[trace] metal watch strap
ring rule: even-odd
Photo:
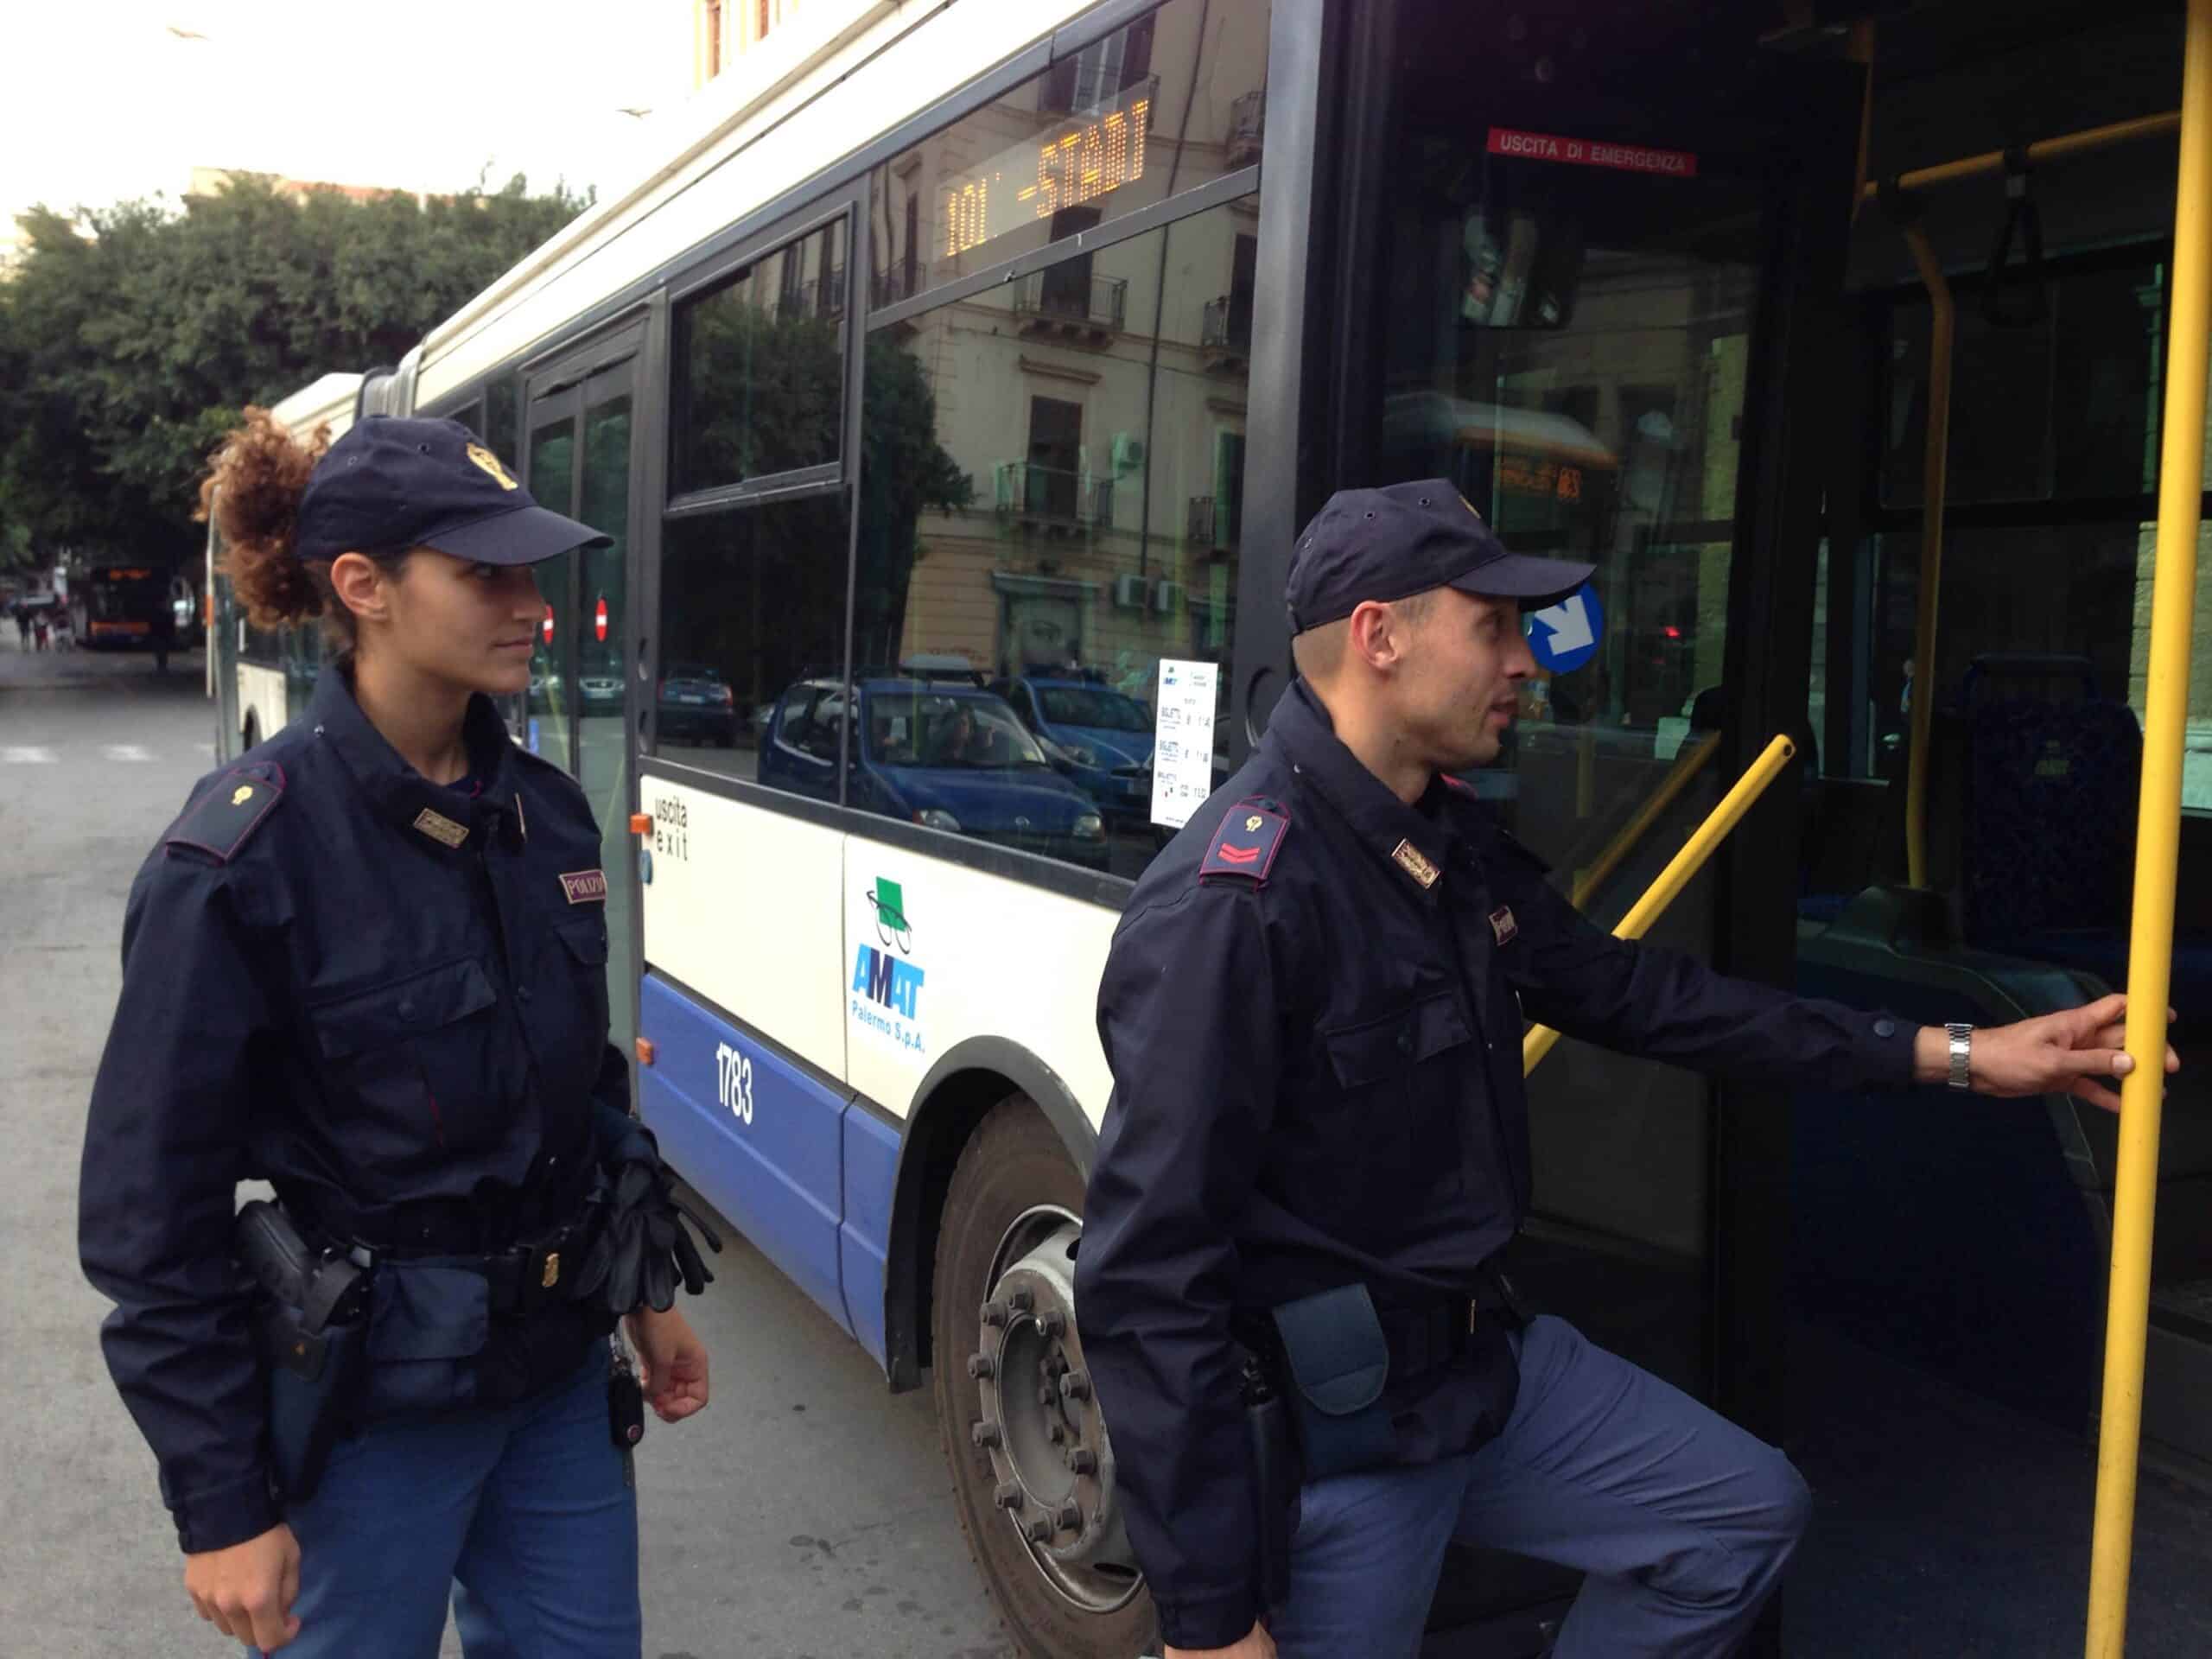
[[[1974,1027],[1961,1023],[1947,1023],[1944,1027],[1948,1040],[1948,1086],[1955,1090],[1971,1090],[1971,1043]]]

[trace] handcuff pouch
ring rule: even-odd
[[[1383,1329],[1364,1284],[1352,1283],[1277,1306],[1270,1312],[1287,1373],[1289,1400],[1307,1482],[1374,1467],[1391,1460],[1395,1438],[1383,1395],[1389,1371],[1389,1347]]]

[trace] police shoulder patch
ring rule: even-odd
[[[1216,876],[1234,876],[1247,879],[1255,886],[1264,885],[1288,830],[1289,819],[1271,803],[1249,798],[1233,805],[1224,817],[1198,873],[1201,879]]]
[[[286,784],[282,767],[271,760],[242,766],[226,772],[190,804],[163,837],[166,849],[185,849],[212,856],[219,864],[232,859],[281,800]]]

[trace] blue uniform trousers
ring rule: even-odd
[[[463,1648],[471,1659],[639,1659],[642,1640],[635,1496],[609,1432],[606,1392],[610,1358],[602,1343],[571,1379],[512,1406],[473,1409],[433,1419],[380,1423],[338,1445],[315,1498],[288,1508],[302,1555],[296,1613],[302,1633],[277,1659],[435,1659],[444,1630],[448,1590]]]
[[[1268,1622],[1281,1659],[1337,1659],[1350,1654],[1408,1659],[1416,1653],[1448,1540],[1505,1548],[1583,1569],[1588,1576],[1559,1635],[1557,1659],[1697,1659],[1733,1652],[1774,1588],[1808,1517],[1808,1489],[1784,1455],[1657,1378],[1588,1342],[1562,1319],[1536,1318],[1518,1339],[1522,1382],[1504,1432],[1477,1451],[1424,1466],[1361,1472],[1310,1484],[1301,1493],[1287,1601]]]

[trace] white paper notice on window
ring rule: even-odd
[[[1214,664],[1161,658],[1160,664],[1151,818],[1155,824],[1179,830],[1212,791],[1218,666]]]

